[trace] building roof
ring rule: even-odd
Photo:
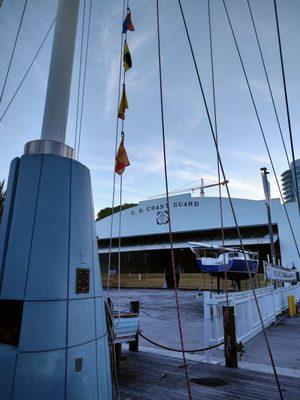
[[[173,232],[188,232],[215,229],[220,229],[220,214],[219,197],[192,197],[191,194],[183,194],[170,197],[170,206],[172,226]],[[169,216],[165,198],[141,201],[137,206],[122,211],[122,222],[121,237],[125,237],[148,236],[146,235],[164,234],[168,232],[168,220]],[[265,200],[232,199],[239,226],[252,226],[265,225],[267,222]],[[101,220],[96,223],[98,237],[102,240],[110,237],[111,221],[111,215]],[[228,228],[235,227],[235,223],[232,214],[228,198],[222,199],[223,209],[224,227]],[[281,206],[279,199],[272,199],[272,208],[274,217],[272,222],[276,223],[276,217]],[[113,232],[112,237],[115,238],[119,236],[118,227],[119,213],[113,214]]]

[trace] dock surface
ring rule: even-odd
[[[183,365],[180,359],[140,352],[136,353],[124,352],[125,360],[122,364],[119,374],[119,383],[122,400],[181,400],[188,399]],[[188,361],[189,376],[191,383],[193,400],[226,400],[230,399],[257,400],[275,400],[280,399],[275,380],[273,375],[241,369],[229,369],[221,366],[198,362]],[[280,376],[280,381],[285,400],[300,400],[300,380],[290,377]]]
[[[144,335],[159,343],[175,348],[180,348],[180,343],[178,333],[178,325],[173,291],[165,290],[121,289],[121,305],[122,309],[129,309],[129,302],[132,300],[140,300],[140,327]],[[278,323],[267,328],[268,336],[275,361],[276,367],[288,369],[292,373],[296,372],[300,375],[300,316],[293,318],[286,317]],[[204,327],[203,302],[202,298],[197,298],[197,291],[180,291],[179,294],[182,326],[184,335],[185,349],[192,349],[204,347]],[[242,358],[242,363],[251,364],[251,369],[255,369],[258,365],[261,369],[271,370],[271,366],[270,359],[263,334],[261,332],[252,339],[245,343],[245,353]],[[215,361],[224,362],[223,350],[212,350],[212,355]],[[147,347],[157,348],[140,337],[140,346]],[[118,303],[118,292],[111,289],[110,296]],[[198,354],[203,356],[203,352]]]

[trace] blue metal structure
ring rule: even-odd
[[[8,195],[6,200],[0,233],[0,277],[1,281],[0,302],[0,400],[83,399],[111,399],[110,361],[106,331],[106,324],[97,247],[89,169],[76,161],[65,157],[44,154],[40,155],[23,155],[12,162],[8,184]],[[87,271],[87,282],[80,282],[78,271]],[[6,313],[15,313],[19,315],[18,321],[12,321]]]
[[[65,138],[79,6],[79,0],[59,0],[58,5],[41,139],[27,143],[23,156],[12,161],[8,182],[7,194],[0,230],[0,400],[112,400],[112,390],[107,330],[96,237],[90,177],[89,170],[75,159],[75,150],[65,144]]]

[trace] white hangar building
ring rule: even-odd
[[[121,211],[122,226],[121,235],[121,260],[122,272],[162,272],[168,269],[170,261],[169,253],[168,212],[165,198],[141,201],[137,206]],[[219,197],[194,197],[189,194],[170,196],[170,211],[177,268],[186,272],[195,272],[197,269],[194,255],[189,248],[188,241],[197,241],[206,242],[216,245],[222,244],[219,202]],[[267,219],[267,212],[264,200],[251,200],[234,198],[233,201],[245,248],[258,251],[260,260],[267,260],[267,256],[270,252],[270,240]],[[279,199],[271,199],[272,219],[276,256],[281,262],[283,266],[295,267],[300,271],[300,262],[298,254],[283,206]],[[99,250],[102,271],[106,271],[108,263],[111,223],[111,216],[96,222]],[[228,198],[223,198],[224,229],[226,246],[238,246],[239,242]],[[290,218],[298,245],[300,248],[300,220],[296,202],[286,203],[286,208]],[[117,269],[119,212],[113,215],[112,254],[111,269]]]

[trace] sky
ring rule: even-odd
[[[200,178],[204,178],[204,185],[217,182],[216,154],[180,14],[177,0],[160,0],[162,66],[169,186],[171,190],[190,184],[199,185]],[[155,0],[129,0],[135,31],[127,34],[134,67],[126,73],[126,88],[129,105],[125,122],[125,144],[131,164],[123,175],[123,202],[137,202],[166,191],[164,185],[159,88]],[[79,161],[91,168],[95,211],[111,205],[116,124],[122,14],[122,0],[93,0],[90,42]],[[218,131],[220,150],[232,197],[259,199],[263,197],[260,168],[264,166],[271,168],[243,75],[221,0],[211,0],[212,26],[215,72]],[[53,33],[51,33],[21,89],[0,124],[0,179],[7,179],[10,161],[15,157],[22,155],[25,142],[40,138]],[[278,176],[287,169],[287,165],[251,23],[246,0],[226,0],[274,162]],[[300,0],[278,0],[278,7],[296,157],[299,157],[300,139],[299,133],[300,117],[300,41]],[[56,14],[57,0],[29,0],[7,85],[0,108],[0,115],[14,92]],[[289,154],[290,149],[273,5],[273,0],[250,0]],[[200,73],[211,114],[213,119],[211,73],[208,26],[207,0],[182,0]],[[24,2],[23,0],[4,0],[0,13],[0,89],[3,83]],[[67,144],[74,146],[77,92],[79,72],[79,50],[83,3],[81,0],[67,132]],[[272,196],[279,197],[272,172],[270,176]],[[217,196],[217,188],[206,189],[206,196]]]

